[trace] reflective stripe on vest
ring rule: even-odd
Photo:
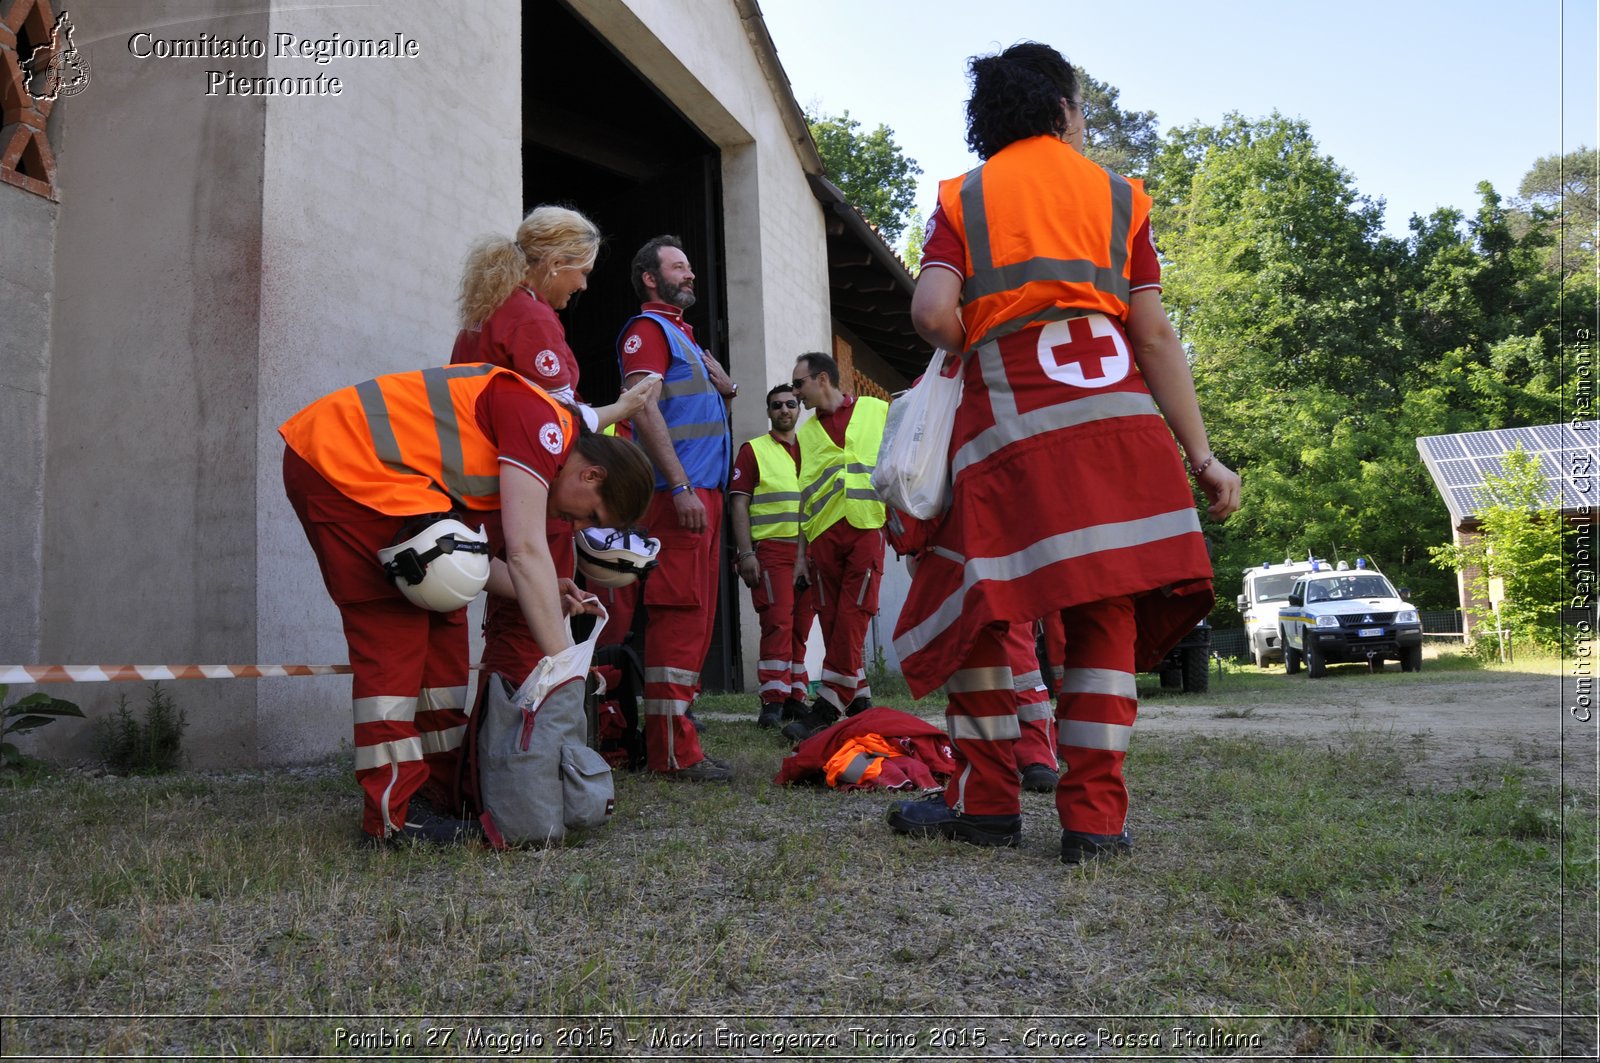
[[[618,337],[619,352],[622,339],[635,322],[646,317],[660,326],[669,346],[670,355],[658,402],[674,450],[688,482],[695,488],[721,489],[726,486],[728,469],[731,463],[731,440],[724,401],[709,378],[703,362],[704,354],[670,318],[648,310],[629,320]],[[657,468],[655,489],[659,491],[672,487]],[[640,438],[636,428],[633,436]]]
[[[498,448],[477,423],[477,401],[496,376],[508,376],[551,407],[561,431],[560,449],[567,452],[577,435],[571,412],[518,373],[483,363],[470,363],[381,376],[327,395],[295,414],[278,430],[289,446],[346,496],[380,513],[401,516],[461,509],[490,510],[500,508]]]
[[[873,397],[858,397],[846,427],[844,448],[836,444],[815,416],[805,422],[797,434],[801,451],[801,511],[806,540],[813,541],[842,517],[854,528],[869,530],[885,525],[885,507],[871,486],[871,477],[883,436],[888,404]]]
[[[800,488],[799,473],[792,454],[768,433],[749,442],[758,467],[758,486],[752,496],[749,511],[750,534],[753,541],[780,538],[794,539],[799,533],[800,511]]]
[[[1011,144],[965,176],[940,182],[939,202],[947,220],[964,234],[968,259],[962,311],[971,349],[1035,322],[1097,310],[1125,320],[1128,308],[1132,241],[1149,216],[1151,201],[1141,184],[1099,167],[1054,137],[1034,137]]]

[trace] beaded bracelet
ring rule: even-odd
[[[1205,472],[1216,459],[1214,453],[1208,453],[1204,461],[1197,466],[1191,464],[1191,470],[1194,476],[1198,477]]]

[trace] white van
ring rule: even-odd
[[[1278,622],[1279,614],[1298,578],[1319,566],[1329,568],[1327,561],[1310,558],[1298,561],[1287,557],[1282,563],[1267,563],[1244,570],[1243,591],[1237,598],[1237,605],[1243,618],[1250,657],[1258,667],[1267,667],[1271,661],[1281,660],[1283,655]]]

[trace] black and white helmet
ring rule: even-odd
[[[656,566],[660,545],[659,539],[644,537],[633,529],[585,528],[575,535],[577,567],[591,586],[620,587],[632,584],[643,573]]]
[[[420,518],[407,525],[401,541],[378,551],[378,558],[386,573],[406,598],[416,606],[432,611],[450,612],[468,605],[483,589],[489,577],[490,565],[488,536],[482,526],[475,532],[449,513]],[[420,524],[421,530],[407,535]]]

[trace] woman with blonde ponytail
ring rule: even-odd
[[[564,404],[576,406],[587,430],[593,432],[617,419],[616,406],[594,410],[578,401],[579,366],[557,312],[566,307],[573,295],[585,289],[602,241],[598,227],[584,215],[567,207],[540,205],[525,217],[513,238],[487,238],[468,255],[459,298],[461,325],[451,363],[485,362],[515,371]],[[481,676],[498,673],[519,686],[545,654],[515,600],[490,593],[484,611],[485,640]],[[552,518],[546,521],[546,543],[558,578],[572,578],[575,569],[574,526],[567,520]],[[503,541],[491,517],[488,522],[492,544],[498,552]],[[479,707],[488,683],[479,683]]]
[[[461,328],[452,353],[451,363],[486,362],[518,372],[562,402],[575,405],[579,374],[577,360],[566,341],[565,330],[556,312],[566,307],[573,295],[586,289],[602,239],[598,227],[585,215],[566,207],[541,205],[526,216],[513,238],[497,237],[484,240],[468,255],[459,298]]]

